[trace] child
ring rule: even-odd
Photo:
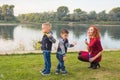
[[[59,74],[60,72],[60,68],[62,70],[62,74],[67,74],[67,71],[65,69],[64,62],[66,59],[67,48],[70,47],[74,47],[72,46],[76,45],[76,43],[72,44],[69,44],[68,39],[67,40],[69,32],[65,29],[62,29],[60,33],[61,38],[60,39],[57,50],[56,56],[58,60],[58,64],[56,70],[56,74]]]
[[[52,27],[50,23],[43,23],[42,26],[42,32],[44,33],[41,43],[42,44],[41,48],[43,52],[44,59],[45,65],[45,67],[41,72],[42,75],[49,75],[50,74],[51,62],[51,57],[50,56],[52,47],[52,43],[55,43],[56,41],[52,35],[51,28]]]

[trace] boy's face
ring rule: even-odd
[[[51,29],[51,27],[50,26],[42,25],[42,32],[44,33],[48,33]]]
[[[67,39],[69,35],[66,33],[62,34],[61,33],[61,37],[65,40]]]

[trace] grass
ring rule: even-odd
[[[52,61],[52,66],[51,75],[47,76],[43,76],[38,72],[43,69],[43,58],[42,54],[37,54],[19,55],[10,55],[0,56],[0,80],[120,80],[120,51],[115,51],[109,52],[111,51],[107,51],[103,53],[103,59],[101,63],[101,68],[99,69],[94,70],[90,69],[87,68],[89,64],[84,62],[79,61],[77,58],[77,53],[68,53],[67,55],[67,59],[65,63],[68,73],[68,74],[64,76],[65,75],[56,75],[55,72],[56,67],[57,63],[57,58],[56,60],[55,54],[53,54],[51,55]]]

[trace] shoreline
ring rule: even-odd
[[[0,23],[0,26],[16,26],[20,23]]]
[[[12,54],[20,55],[33,53],[34,54],[41,54],[43,52],[40,50],[30,50],[26,51],[6,51],[2,52],[4,51],[0,52],[0,56],[3,55],[14,55]],[[105,49],[102,51],[120,51],[120,49]],[[68,54],[70,51],[71,53],[74,52],[78,53],[78,52],[82,50],[68,50]],[[56,50],[52,50],[54,51],[51,51],[51,53],[56,53]],[[86,51],[85,49],[84,51]]]
[[[106,27],[113,26],[120,26],[120,25],[116,25],[112,24],[114,25],[110,24],[111,25],[107,24],[109,25],[105,24],[100,24],[102,25],[98,24],[94,24],[97,26],[103,26],[101,27],[106,26]]]
[[[76,23],[78,24],[74,23],[76,24],[73,23],[73,27],[75,25],[83,25],[81,26],[92,25],[101,26],[101,27],[105,26],[109,27],[110,26],[120,26],[120,24],[98,24],[100,23],[96,24],[98,23],[93,24],[95,23],[91,24],[87,23],[89,24],[85,23],[87,24],[81,23]],[[69,25],[68,23],[67,25]]]
[[[0,23],[0,26],[16,26],[20,24],[33,24],[33,25],[36,25],[37,24],[37,25],[42,23]],[[109,27],[109,26],[120,26],[119,24],[95,24],[93,23],[93,25],[96,25],[96,26],[101,26],[101,27],[106,26]],[[86,23],[86,24],[83,23],[73,23],[72,26],[75,26],[75,25],[82,25],[82,26],[85,26],[85,25],[92,25],[88,23],[88,24]],[[67,25],[70,26],[69,24],[66,23],[64,23],[60,25]],[[59,25],[59,23],[57,25]],[[54,24],[54,23],[53,23]],[[56,23],[55,24],[56,24]]]

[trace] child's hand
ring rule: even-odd
[[[66,56],[64,56],[63,59],[63,61],[66,61]]]
[[[76,44],[77,46],[77,42],[73,42],[74,47]]]
[[[51,35],[49,34],[45,34],[48,36],[46,37],[51,37]]]

